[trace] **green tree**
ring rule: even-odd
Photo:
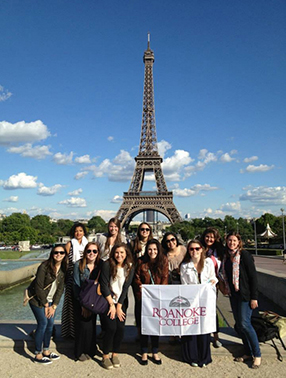
[[[35,229],[39,231],[39,235],[47,234],[51,234],[52,232],[52,225],[50,221],[50,217],[46,215],[37,215],[31,219],[31,226]]]
[[[90,231],[94,230],[95,233],[105,232],[107,226],[105,221],[99,216],[94,216],[88,221],[87,226]]]
[[[55,229],[54,227],[53,236],[66,236],[70,234],[70,231],[74,223],[73,221],[65,219],[59,219],[56,224],[57,227]]]
[[[26,214],[17,213],[13,213],[2,221],[2,228],[3,232],[8,233],[20,230],[23,226],[30,226],[30,217]]]

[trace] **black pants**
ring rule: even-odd
[[[148,342],[149,336],[147,335],[143,335],[141,334],[140,338],[141,350],[142,354],[144,353],[148,353]],[[151,341],[152,351],[153,354],[158,353],[159,347],[159,336],[150,336]]]
[[[124,336],[125,320],[121,322],[117,317],[111,321],[110,316],[107,316],[108,309],[106,313],[101,316],[101,320],[103,323],[105,334],[103,340],[103,354],[109,354],[110,352],[117,353],[119,352],[122,341]],[[126,313],[127,306],[123,305],[121,310]]]
[[[182,337],[182,352],[183,360],[188,363],[197,363],[200,367],[204,364],[208,364],[212,362],[211,356],[210,345],[210,334],[201,335],[185,336]]]
[[[92,357],[96,354],[97,349],[96,344],[96,320],[97,314],[91,314],[91,316],[85,319],[81,314],[82,309],[78,301],[76,299],[75,301],[75,348],[74,346],[75,359],[77,359],[83,354],[87,354]]]

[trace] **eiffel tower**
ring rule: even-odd
[[[124,192],[123,201],[116,215],[121,222],[122,227],[127,228],[133,217],[146,210],[154,210],[166,216],[171,223],[177,222],[182,220],[173,202],[173,193],[167,189],[165,179],[162,171],[161,164],[163,160],[158,151],[156,131],[155,116],[153,78],[153,73],[154,53],[150,48],[150,34],[148,34],[148,42],[147,49],[144,53],[143,60],[145,68],[143,104],[143,109],[140,144],[139,149],[139,153],[135,159],[136,165],[128,192]],[[156,181],[157,191],[142,191],[145,174],[147,172],[153,172]]]

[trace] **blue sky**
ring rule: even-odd
[[[285,167],[286,103],[286,2],[277,0],[179,0],[175,2],[167,0],[105,0],[12,0],[2,0],[0,6],[1,35],[0,40],[0,213],[8,215],[16,211],[25,211],[31,216],[46,214],[54,218],[89,218],[96,214],[108,219],[117,212],[124,191],[128,190],[134,167],[140,139],[144,74],[143,53],[147,46],[147,32],[151,32],[151,47],[155,53],[154,80],[157,135],[167,186],[174,194],[174,202],[182,216],[188,213],[193,217],[222,217],[226,215],[252,217],[268,212],[278,215],[286,203]],[[146,181],[146,187],[154,184]]]

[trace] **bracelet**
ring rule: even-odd
[[[55,310],[56,310],[57,306],[58,305],[53,304],[51,307]]]

